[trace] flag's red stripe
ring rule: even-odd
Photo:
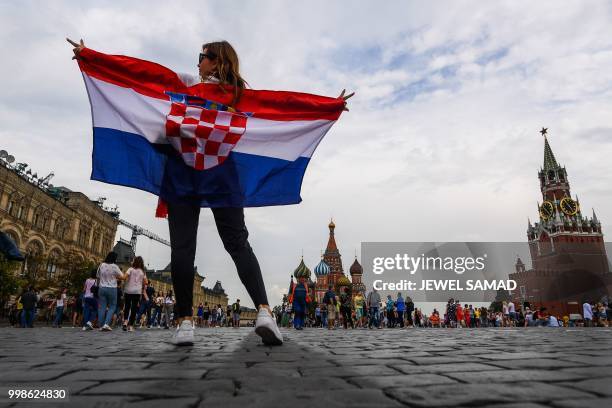
[[[150,97],[167,100],[166,91],[189,94],[227,105],[231,104],[233,98],[232,87],[226,87],[224,91],[218,84],[200,84],[190,87],[186,87],[175,73],[167,68],[155,63],[126,56],[108,55],[86,48],[81,51],[79,65],[82,72],[94,78],[123,87],[130,88],[143,95]],[[320,119],[337,120],[343,110],[344,104],[342,99],[297,92],[258,90],[244,89],[240,102],[235,106],[239,111],[248,112],[253,112],[253,116],[265,119],[284,121],[299,120],[315,120]]]

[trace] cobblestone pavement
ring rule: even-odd
[[[24,329],[2,328],[0,332],[0,387],[3,393],[0,405],[12,407],[41,406],[177,408],[184,407],[327,407],[475,407],[612,407],[612,329],[556,329],[550,328],[516,329],[427,329],[342,330],[306,329],[300,332],[284,330],[286,345],[274,348],[263,346],[250,328],[232,329],[228,328],[200,329],[196,331],[199,342],[192,348],[176,348],[164,342],[171,332],[162,330],[145,330],[129,333],[116,330],[110,333],[86,332],[70,328],[57,329],[47,328]],[[17,402],[6,400],[8,387],[25,389],[59,388],[68,390],[69,401],[60,403]]]

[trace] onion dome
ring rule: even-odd
[[[311,272],[305,264],[302,258],[300,263],[293,273],[293,276],[297,279],[301,278],[302,277],[306,279],[309,279],[311,275]]]
[[[328,264],[324,262],[323,258],[315,268],[314,267],[314,272],[316,276],[324,276],[329,274],[330,272],[330,268]]]
[[[335,224],[332,219],[331,221],[330,219],[330,222],[328,226],[330,229],[334,229],[335,228]]]
[[[341,286],[339,287],[346,286],[351,286],[351,283],[349,279],[343,274],[337,281],[337,286]]]
[[[355,258],[355,259],[349,270],[351,275],[355,275],[357,274],[362,275],[363,273],[363,269],[362,267],[357,260],[357,258]]]

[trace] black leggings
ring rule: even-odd
[[[175,317],[193,316],[193,299],[194,265],[200,208],[189,204],[168,203],[168,217],[171,247],[171,274],[176,301],[175,310]],[[248,241],[248,233],[244,220],[244,208],[212,208],[218,232],[225,248],[232,258],[235,264],[240,278],[256,307],[262,304],[268,304],[267,297],[259,264]]]
[[[128,294],[124,294],[125,301],[123,315],[124,313],[124,323],[128,318],[129,314],[129,320],[128,325],[133,326],[135,322],[136,316],[138,309],[139,301],[142,295],[138,294]]]

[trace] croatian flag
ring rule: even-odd
[[[250,207],[293,204],[299,203],[302,179],[311,157],[320,141],[339,117],[344,107],[343,99],[293,92],[245,89],[235,109],[229,106],[233,98],[233,88],[207,83],[187,87],[174,72],[158,64],[125,56],[108,55],[86,48],[80,52],[79,66],[82,72],[91,105],[93,121],[93,162],[91,179],[148,191],[160,197],[160,201],[185,202],[204,207]]]

